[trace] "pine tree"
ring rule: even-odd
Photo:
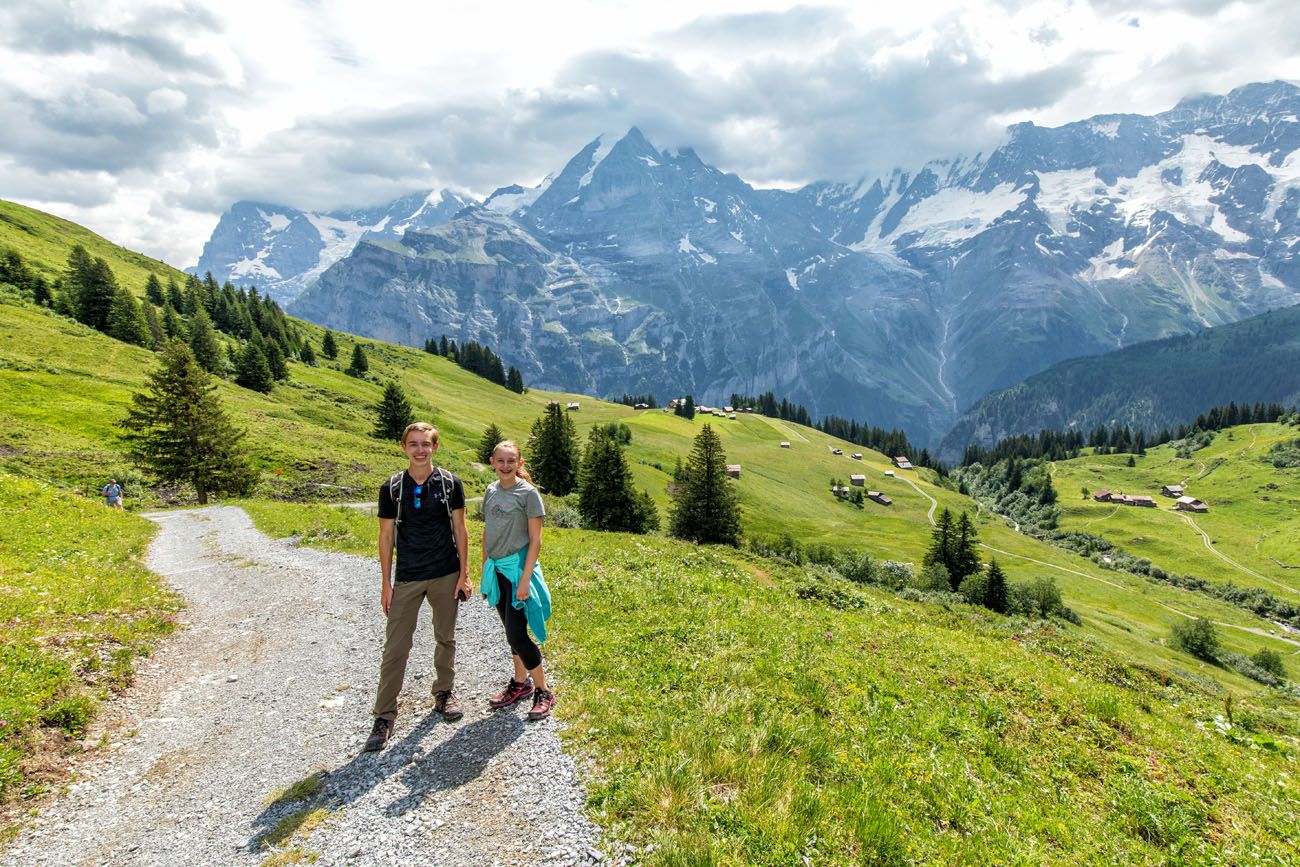
[[[273,339],[265,340],[264,354],[273,379],[277,381],[287,381],[289,377],[289,371],[283,350],[278,342]]]
[[[132,396],[132,407],[125,421],[129,455],[163,482],[188,482],[194,486],[200,504],[206,504],[210,494],[247,495],[256,483],[257,474],[240,448],[245,433],[235,428],[222,407],[213,382],[196,362],[188,347],[173,339],[166,344],[159,356],[160,366],[149,375],[146,390]]]
[[[313,349],[310,342],[304,340],[299,351],[299,359],[304,364],[313,367],[317,366],[317,360]]]
[[[519,370],[512,365],[507,373],[506,386],[510,391],[521,394],[524,392],[524,384]]]
[[[338,349],[336,341],[332,331],[327,330],[322,340],[322,353],[327,359],[334,360],[338,358]]]
[[[132,294],[120,286],[114,294],[105,323],[105,333],[121,341],[141,346],[149,345],[151,334],[138,303]]]
[[[33,300],[37,305],[45,307],[52,307],[54,304],[54,297],[49,283],[41,275],[34,275],[31,282],[32,296]]]
[[[235,383],[251,390],[267,393],[271,391],[274,380],[265,356],[257,342],[250,340],[245,344],[236,361]]]
[[[89,258],[78,246],[69,257],[70,271],[68,278],[74,290],[78,320],[102,332],[107,332],[109,313],[118,285],[111,269],[105,259],[97,258],[86,267],[77,255],[77,250],[81,250],[82,256]],[[77,263],[73,271],[73,259],[77,257]]]
[[[484,464],[489,464],[496,445],[505,440],[505,436],[495,423],[490,423],[482,435],[478,449],[478,461]]]
[[[978,533],[967,512],[963,511],[957,523],[952,544],[952,560],[949,566],[950,575],[954,590],[964,578],[979,571],[981,564],[977,549]]]
[[[543,492],[563,496],[573,491],[577,485],[579,464],[575,426],[572,420],[558,403],[552,403],[533,424],[527,445],[528,465],[536,484]]]
[[[396,442],[400,440],[405,428],[414,421],[414,413],[411,404],[400,385],[394,381],[390,381],[385,386],[381,400],[375,405],[376,423],[372,433],[374,437]]]
[[[179,286],[174,279],[169,277],[166,293],[167,302],[175,310],[179,312],[184,309],[184,297]]]
[[[174,307],[169,303],[163,308],[162,323],[164,333],[168,339],[175,339],[186,340],[186,334],[184,326]]]
[[[367,358],[360,344],[354,344],[354,348],[349,366],[346,372],[350,375],[361,377],[367,372],[369,367]]]
[[[198,364],[209,373],[219,375],[224,372],[221,350],[209,316],[203,308],[199,307],[190,319],[188,344]]]
[[[156,274],[150,273],[145,286],[145,293],[146,299],[149,303],[160,307],[164,305],[165,301],[165,297],[163,287]]]
[[[581,465],[578,509],[586,526],[597,530],[642,533],[647,533],[652,514],[654,527],[658,525],[657,509],[647,514],[644,501],[633,485],[631,472],[624,454],[618,443],[604,427],[598,426],[591,430]]]
[[[677,485],[670,520],[670,532],[673,536],[701,543],[739,544],[741,534],[739,501],[726,473],[726,459],[720,438],[709,424],[705,424],[695,439],[692,451],[684,467],[684,479]]]
[[[680,402],[675,410],[675,414],[690,420],[694,418],[696,413],[693,396],[688,395]]]
[[[929,566],[936,563],[943,566],[949,577],[951,587],[957,586],[959,581],[951,581],[954,559],[954,531],[951,511],[946,507],[941,510],[931,533],[931,544],[923,558],[923,566]]]
[[[1005,613],[1008,605],[1006,575],[994,558],[988,565],[985,596],[982,604],[998,613]]]
[[[158,352],[166,342],[167,337],[154,305],[146,303],[143,307],[144,319],[149,332],[150,338],[148,345],[150,349]]]

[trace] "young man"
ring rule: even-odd
[[[452,691],[454,683],[455,628],[459,602],[468,599],[471,591],[467,570],[467,538],[464,491],[460,478],[431,464],[439,445],[438,431],[427,423],[416,422],[405,429],[401,444],[409,459],[408,469],[387,481],[379,490],[378,515],[380,523],[379,550],[381,573],[380,604],[388,620],[372,729],[364,750],[381,750],[391,734],[417,619],[424,599],[430,603],[436,643],[434,692],[436,712],[449,721],[459,720],[464,714]],[[398,556],[395,577],[392,570],[394,548]]]

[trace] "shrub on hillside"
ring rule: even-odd
[[[1064,604],[1060,591],[1053,578],[1047,577],[1038,577],[1028,582],[1009,584],[1007,588],[1007,602],[1006,613],[1033,618],[1045,618],[1056,617],[1077,625],[1082,622],[1076,613]]]
[[[581,515],[577,509],[563,501],[547,509],[546,522],[549,526],[568,529],[574,529],[583,527]]]
[[[1263,684],[1270,686],[1278,686],[1281,682],[1280,677],[1259,665],[1251,658],[1236,652],[1226,651],[1218,655],[1217,661],[1223,665],[1235,670],[1244,676]]]
[[[1260,668],[1268,672],[1278,679],[1285,679],[1285,671],[1281,655],[1277,651],[1269,649],[1262,649],[1251,656],[1251,661]]]
[[[1217,662],[1220,646],[1216,631],[1212,623],[1203,617],[1190,620],[1181,620],[1173,625],[1171,636],[1172,646],[1203,660],[1211,662]]]

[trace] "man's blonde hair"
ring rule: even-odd
[[[403,432],[399,443],[404,446],[410,433],[414,431],[429,432],[432,434],[432,441],[434,445],[439,445],[439,434],[436,428],[427,422],[417,421],[406,426]]]

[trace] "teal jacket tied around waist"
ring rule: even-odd
[[[545,642],[547,637],[546,622],[552,614],[550,592],[544,580],[540,563],[535,563],[529,582],[529,599],[525,602],[519,601],[512,592],[512,607],[524,610],[528,625],[538,642]],[[489,604],[494,607],[499,604],[499,586],[495,572],[500,571],[510,582],[513,589],[517,590],[528,548],[526,546],[515,553],[496,559],[488,558],[484,564],[480,589]]]

